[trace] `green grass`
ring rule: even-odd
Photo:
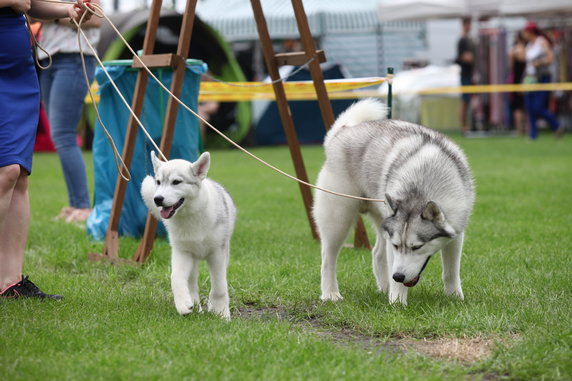
[[[410,291],[408,307],[390,306],[386,296],[377,294],[368,250],[344,249],[339,260],[339,281],[344,300],[335,304],[319,302],[320,245],[311,238],[297,185],[267,170],[237,151],[214,151],[210,176],[226,185],[240,210],[232,245],[229,275],[232,321],[225,322],[207,313],[179,317],[173,305],[169,281],[169,246],[165,240],[157,240],[152,256],[143,267],[88,262],[87,252],[101,250],[101,243],[89,241],[83,229],[51,220],[66,203],[65,186],[55,154],[36,155],[30,185],[32,216],[25,271],[43,290],[65,294],[64,302],[43,302],[31,300],[0,301],[0,380],[88,379],[285,379],[373,379],[523,379],[572,379],[571,268],[569,262],[572,244],[572,138],[556,141],[547,134],[534,143],[515,138],[458,139],[468,155],[477,183],[477,201],[466,239],[462,268],[464,303],[443,297],[439,260],[431,261],[421,283]],[[481,338],[497,343],[489,356],[475,362],[450,361],[417,353],[365,348],[355,336],[381,342],[398,339]],[[286,147],[252,150],[278,167],[293,172]],[[315,178],[324,156],[320,147],[305,147],[303,151],[311,180]],[[122,238],[120,242],[121,257],[131,258],[137,246],[137,240]],[[245,309],[280,311],[281,317],[245,318]],[[202,299],[209,291],[208,271],[203,264],[200,281]],[[334,338],[348,331],[353,332],[342,340]],[[308,322],[318,329],[307,329]]]

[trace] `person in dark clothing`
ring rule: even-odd
[[[515,84],[521,84],[523,81],[526,64],[526,51],[525,53],[526,41],[520,31],[515,37],[514,44],[509,53],[509,69],[511,74],[510,83]],[[514,92],[510,94],[510,106],[513,116],[513,124],[515,131],[518,135],[522,135],[526,133],[526,124],[524,106],[524,96],[522,92]]]
[[[461,69],[461,73],[460,78],[462,86],[473,85],[473,73],[475,60],[476,46],[470,37],[471,23],[471,18],[465,18],[462,20],[463,34],[459,40],[457,46],[457,56],[456,63],[460,65]],[[468,133],[467,114],[472,96],[471,94],[463,93],[461,106],[460,117],[461,126],[463,133]]]

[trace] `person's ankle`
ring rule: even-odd
[[[22,275],[17,275],[19,276],[13,276],[5,278],[1,283],[0,281],[0,294],[1,294],[14,285],[22,281]]]

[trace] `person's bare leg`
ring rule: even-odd
[[[11,165],[0,168],[0,292],[21,280],[22,269],[24,260],[24,253],[27,239],[30,213],[28,191],[28,176],[25,170],[21,169],[19,165]]]
[[[520,109],[518,109],[514,111],[513,115],[514,119],[514,123],[516,132],[519,136],[524,135],[527,133],[526,127],[526,123],[524,111]]]
[[[469,131],[469,129],[467,123],[467,112],[469,104],[463,101],[461,101],[460,116],[460,120],[462,132],[465,133]]]

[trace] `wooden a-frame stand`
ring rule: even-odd
[[[283,84],[279,79],[278,65],[302,65],[313,59],[308,65],[315,88],[324,125],[328,129],[334,124],[334,116],[325,85],[319,62],[326,62],[324,52],[316,50],[302,2],[302,0],[291,0],[293,7],[304,52],[275,54],[273,48],[260,0],[251,0],[252,7],[267,69],[271,78],[278,108],[297,177],[308,182],[308,178]],[[174,70],[170,91],[180,97],[191,38],[197,0],[187,0],[186,8],[183,17],[176,54],[153,54],[156,33],[162,4],[162,0],[153,0],[148,20],[141,59],[149,68],[169,67]],[[109,223],[102,253],[89,253],[90,260],[105,260],[115,263],[122,261],[118,254],[119,248],[119,236],[118,229],[127,183],[122,176],[118,175]],[[169,96],[160,147],[165,156],[169,157],[179,103]],[[153,247],[157,225],[157,221],[148,213],[143,237],[132,259],[134,262],[143,263],[149,255]],[[123,159],[127,167],[131,166],[138,126],[134,116],[129,117],[123,152]],[[143,70],[139,70],[135,87],[132,108],[136,116],[141,114],[149,74]],[[309,187],[300,184],[300,189],[312,234],[315,239],[319,238],[311,213],[312,203],[312,195]],[[362,220],[360,218],[356,229],[354,246],[371,248]],[[133,68],[142,68],[134,58]]]

